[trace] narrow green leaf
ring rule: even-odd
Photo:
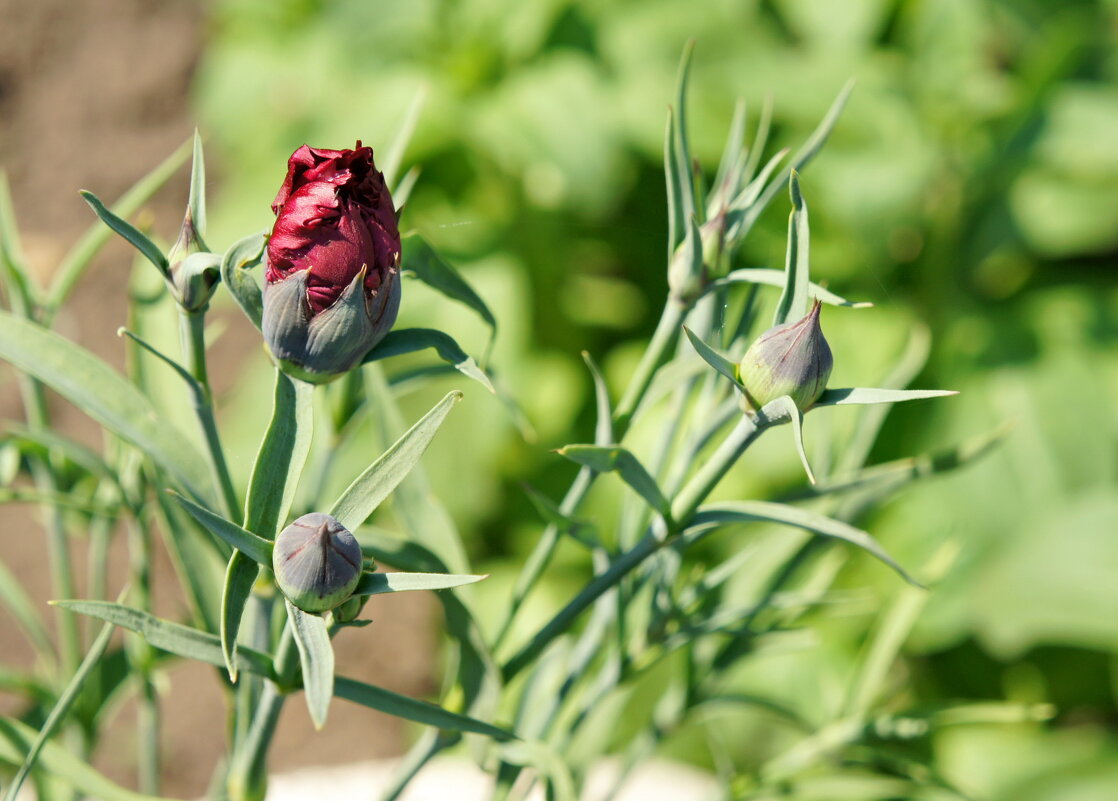
[[[488,575],[470,575],[435,573],[406,573],[400,572],[390,573],[379,572],[364,574],[354,591],[353,595],[369,595],[417,590],[442,590],[474,583],[485,579]]]
[[[131,244],[157,268],[164,276],[168,275],[168,263],[162,252],[150,239],[131,224],[111,211],[92,193],[81,189],[80,194],[102,221],[111,229]]]
[[[204,459],[191,442],[158,415],[148,398],[134,385],[90,352],[57,334],[0,310],[0,357],[52,388],[103,426],[145,452],[159,465],[175,478],[196,498],[208,499],[209,472]]]
[[[582,351],[582,357],[591,375],[594,387],[596,406],[595,444],[601,446],[609,445],[615,441],[612,423],[613,414],[609,396],[609,392],[602,374],[593,358],[587,351]]]
[[[804,444],[802,428],[803,414],[792,399],[786,395],[769,402],[759,413],[759,417],[763,418],[769,425],[785,422],[791,423],[794,441],[797,452],[810,483],[815,486],[816,481],[814,473],[809,462]]]
[[[898,402],[956,395],[958,391],[942,390],[904,390],[865,388],[840,388],[838,389],[827,389],[816,402],[812,408],[824,406],[845,405],[854,405]]]
[[[222,283],[227,287],[238,305],[253,324],[260,330],[263,310],[262,293],[259,285],[248,271],[262,260],[267,237],[265,232],[259,232],[241,239],[232,245],[223,256],[220,270]]]
[[[196,660],[224,668],[225,662],[219,637],[213,634],[160,618],[145,612],[115,603],[105,601],[61,600],[51,604],[82,614],[106,621],[139,634],[152,646],[179,656]],[[239,644],[237,650],[247,670],[265,677],[273,677],[272,658],[268,655]]]
[[[665,517],[670,515],[670,505],[654,479],[634,455],[626,449],[616,446],[576,445],[565,446],[557,450],[559,454],[579,464],[589,467],[598,472],[615,472],[655,510]]]
[[[664,167],[668,212],[668,264],[673,259],[680,234],[684,229],[686,219],[678,176],[674,110],[669,106],[665,132],[664,153]]]
[[[141,794],[118,785],[89,765],[87,761],[71,753],[65,747],[48,741],[44,746],[39,759],[45,771],[51,776],[59,779],[77,789],[84,795],[104,801],[172,801],[169,799]],[[36,737],[36,731],[20,721],[9,717],[0,717],[0,760],[12,764],[20,764]]]
[[[232,682],[236,682],[239,668],[237,658],[238,654],[237,637],[244,610],[259,572],[258,564],[241,551],[233,551],[227,566],[222,593],[220,631],[220,644],[225,666]]]
[[[195,129],[192,144],[192,162],[191,175],[188,199],[188,206],[193,226],[200,239],[205,236],[207,224],[206,195],[206,177],[202,141],[199,132]]]
[[[448,334],[432,329],[413,328],[391,330],[382,341],[365,356],[362,363],[368,363],[387,358],[430,348],[434,349],[440,358],[452,365],[460,372],[482,384],[491,392],[496,393],[488,377],[478,366],[474,359],[466,354]]]
[[[303,612],[285,599],[288,618],[300,658],[303,685],[309,712],[316,730],[321,730],[325,724],[331,699],[334,693],[334,655],[327,625],[323,617]]]
[[[100,661],[109,643],[114,628],[112,624],[106,623],[92,644],[86,655],[60,695],[39,731],[15,777],[8,786],[3,801],[15,801],[22,785],[34,767],[45,745],[68,712],[90,674]]]
[[[195,394],[203,392],[201,386],[191,373],[174,359],[164,354],[137,334],[121,326],[117,331],[117,335],[126,337],[134,342],[141,348],[157,358],[173,370],[187,385]]]
[[[753,141],[749,148],[748,158],[743,171],[745,179],[752,177],[763,156],[770,131],[773,113],[773,96],[769,93],[763,100],[760,118]]]
[[[712,291],[737,283],[762,284],[784,287],[786,280],[786,271],[766,268],[742,268],[730,272],[725,276],[709,283],[704,289],[704,295]],[[813,299],[817,299],[826,304],[851,308],[871,308],[874,304],[870,302],[852,302],[834,293],[815,283],[808,282],[808,296]]]
[[[267,567],[271,565],[273,545],[272,541],[264,539],[242,528],[234,523],[172,491],[171,495],[195,520],[214,535],[259,564]]]
[[[675,151],[675,165],[680,193],[682,217],[683,223],[697,216],[697,208],[692,156],[689,144],[687,117],[687,93],[694,46],[694,40],[689,40],[684,46],[677,74],[676,89],[676,108],[674,137]]]
[[[22,316],[27,317],[35,305],[35,285],[28,272],[19,236],[18,228],[6,173],[0,170],[0,286],[4,287],[12,308]]]
[[[465,280],[457,270],[444,260],[430,244],[420,235],[414,234],[404,239],[404,269],[413,273],[415,277],[452,300],[459,302],[475,311],[490,328],[494,336],[497,329],[497,321],[484,301]]]
[[[728,134],[712,186],[711,196],[714,203],[707,210],[708,219],[714,216],[731,200],[737,189],[746,163],[744,142],[747,106],[744,98],[739,97],[735,104],[735,108]]]
[[[764,210],[789,179],[792,170],[799,171],[817,154],[831,134],[854,87],[854,80],[850,79],[845,84],[819,124],[802,146],[792,157],[789,169],[779,181],[775,181],[767,187],[754,207],[758,215]]]
[[[310,447],[313,421],[311,403],[313,386],[291,378],[277,369],[273,414],[256,459],[246,501],[244,528],[268,540],[274,540],[279,528],[287,518]]]
[[[513,733],[493,725],[476,720],[470,717],[452,712],[436,705],[410,698],[370,684],[337,675],[334,690],[335,696],[397,717],[451,731],[471,732],[485,735],[501,741],[517,739]]]
[[[46,457],[48,452],[56,454],[93,475],[109,479],[115,484],[119,481],[116,475],[98,454],[89,448],[69,438],[49,429],[30,429],[13,422],[6,422],[4,426],[10,434],[9,442],[19,445],[21,449],[33,448]]]
[[[231,552],[225,543],[215,539],[197,526],[189,525],[182,509],[163,493],[155,493],[162,524],[157,527],[164,539],[167,550],[193,611],[193,622],[200,628],[207,631],[218,631],[220,627],[220,614],[224,572]]]
[[[699,356],[718,372],[730,380],[736,388],[740,390],[741,386],[737,375],[738,365],[720,354],[713,348],[708,345],[696,334],[684,325],[684,332]]]
[[[417,166],[412,166],[400,179],[391,192],[395,206],[398,212],[405,206],[418,180],[422,170]]]
[[[866,551],[890,567],[911,584],[918,587],[923,586],[892,558],[871,535],[846,523],[802,508],[769,502],[757,501],[716,502],[702,507],[696,515],[693,524],[683,533],[684,541],[694,541],[715,527],[727,524],[760,521],[775,522],[805,529],[821,535],[846,541]]]
[[[39,654],[47,658],[48,662],[53,659],[54,649],[51,639],[34,603],[26,593],[19,581],[4,562],[0,560],[0,603],[23,632]]]
[[[329,513],[344,526],[352,531],[362,524],[388,495],[395,489],[417,463],[454,404],[461,400],[462,392],[452,391],[418,421],[355,480],[333,504]]]
[[[533,768],[547,779],[547,798],[551,801],[577,801],[578,796],[570,769],[563,758],[554,747],[542,740],[507,742],[499,750],[502,761],[515,765]]]
[[[598,546],[595,527],[587,522],[575,519],[563,513],[557,504],[545,495],[529,485],[525,484],[521,486],[546,524],[555,527],[558,531],[570,535],[584,545],[591,548]]]
[[[790,192],[793,209],[789,218],[784,290],[778,303],[774,318],[773,325],[781,325],[802,319],[808,312],[809,262],[809,235],[808,214],[799,185],[798,173],[793,168],[790,178]]]
[[[414,92],[399,129],[389,146],[385,155],[380,161],[380,165],[386,185],[390,186],[394,184],[405,153],[408,145],[413,135],[421,112],[427,98],[428,90],[426,86],[422,86]],[[397,210],[402,206],[402,202],[397,204]]]
[[[47,298],[48,317],[62,305],[94,257],[111,237],[113,231],[99,222],[94,222],[68,252],[58,267]],[[192,151],[192,142],[188,140],[168,157],[138,181],[111,206],[112,212],[120,218],[126,218],[133,214],[163,186],[185,161]]]

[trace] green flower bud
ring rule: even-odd
[[[744,389],[748,409],[754,412],[780,396],[790,396],[800,411],[807,411],[823,393],[833,367],[832,353],[822,333],[819,321],[821,303],[817,300],[809,313],[799,321],[773,327],[764,333],[750,347],[739,364],[739,379]]]
[[[194,224],[191,211],[188,207],[178,238],[168,255],[169,268],[167,276],[171,291],[178,304],[188,312],[199,312],[206,307],[220,280],[221,255],[208,252],[206,246]]]
[[[353,535],[332,516],[312,512],[297,519],[283,530],[276,539],[273,551],[273,568],[279,588],[294,605],[306,612],[320,612],[332,609],[347,600],[359,582],[362,571],[362,556],[360,547]]]
[[[370,596],[366,595],[353,595],[333,610],[333,616],[336,623],[348,623],[354,621],[360,613],[364,606]]]

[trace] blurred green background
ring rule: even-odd
[[[801,177],[811,211],[813,276],[844,296],[876,303],[871,311],[827,310],[822,322],[835,354],[834,386],[872,385],[887,372],[914,328],[926,323],[934,336],[931,360],[916,384],[960,389],[960,397],[896,409],[871,462],[916,454],[1015,425],[999,449],[972,467],[914,487],[862,523],[916,573],[948,539],[961,546],[955,567],[932,593],[893,679],[891,705],[904,710],[997,699],[1055,704],[1049,723],[950,727],[912,745],[913,754],[973,798],[1069,801],[1118,798],[1118,99],[1118,2],[1019,0],[584,0],[417,0],[405,4],[359,0],[212,0],[191,92],[215,184],[208,240],[217,248],[271,224],[270,205],[290,153],[301,144],[341,149],[360,139],[384,153],[417,96],[425,98],[405,164],[423,170],[402,222],[431,240],[482,292],[501,324],[491,362],[536,432],[527,442],[499,401],[472,387],[425,460],[433,485],[466,539],[476,568],[494,575],[480,590],[496,606],[543,526],[520,487],[522,483],[559,497],[574,470],[549,450],[591,438],[590,382],[578,353],[594,353],[617,390],[631,371],[666,294],[662,133],[680,53],[689,37],[696,41],[690,110],[692,146],[709,176],[716,165],[737,97],[747,100],[752,127],[766,98],[772,97],[775,127],[769,150],[803,141],[849,76],[858,86],[830,141]],[[814,648],[757,659],[747,680],[796,704],[835,705],[876,614],[903,589],[893,573],[851,553],[839,581],[861,600],[813,615]],[[255,352],[221,410],[235,464],[250,464],[270,388],[267,361]],[[790,443],[773,436],[720,489],[725,496],[762,497],[803,484]],[[400,324],[444,328],[474,354],[486,350],[487,333],[474,317],[414,283],[408,283]],[[747,239],[739,266],[782,266],[787,203],[781,196]],[[574,551],[560,554],[535,611],[584,580],[585,561]],[[406,412],[413,419],[458,379],[407,395]],[[744,753],[764,736],[729,726]],[[336,481],[362,467],[368,454],[348,454]],[[586,513],[608,521],[615,511],[595,496]],[[673,750],[702,762],[703,756],[679,741]],[[811,417],[807,433],[822,438],[824,421]],[[742,543],[721,539],[722,556]]]

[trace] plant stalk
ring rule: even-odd
[[[205,311],[189,312],[180,307],[180,340],[187,369],[201,388],[193,393],[194,410],[202,429],[212,476],[225,516],[230,520],[236,519],[239,504],[225,458],[214,416],[211,390],[209,385],[204,336]]]

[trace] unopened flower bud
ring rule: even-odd
[[[359,582],[362,571],[362,555],[360,547],[353,535],[336,519],[327,514],[311,513],[297,519],[283,530],[276,539],[273,551],[273,568],[278,586],[285,596],[296,606],[306,612],[321,612],[333,609],[347,600]]]
[[[335,622],[340,623],[349,623],[355,620],[363,608],[369,597],[368,595],[352,595],[333,610],[333,617]]]
[[[205,244],[195,226],[190,208],[188,208],[178,238],[168,254],[168,279],[172,293],[177,303],[185,310],[191,312],[200,311],[206,307],[220,280],[220,256],[207,251]]]
[[[400,301],[399,271],[401,247],[394,206],[382,174],[375,168],[372,149],[357,143],[356,149],[338,151],[301,147],[289,158],[288,175],[272,206],[277,216],[267,247],[266,285],[264,289],[262,329],[269,348],[281,367],[296,377],[314,383],[325,383],[356,366],[371,348],[385,336],[394,324]]]
[[[748,349],[739,366],[739,377],[745,392],[747,404],[754,412],[780,396],[789,396],[802,412],[811,407],[824,391],[833,366],[832,352],[822,333],[819,321],[821,303],[817,300],[809,313],[799,321],[773,327],[760,336]]]

